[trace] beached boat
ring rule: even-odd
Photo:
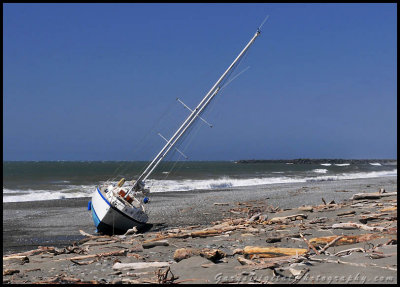
[[[117,184],[106,183],[98,186],[94,192],[92,199],[89,203],[88,208],[91,212],[94,223],[98,231],[105,233],[123,232],[136,226],[144,225],[148,220],[148,216],[144,204],[148,202],[149,189],[145,189],[145,183],[147,179],[167,154],[172,150],[188,129],[198,119],[200,119],[208,124],[200,115],[211,101],[226,84],[224,82],[259,35],[261,27],[265,22],[266,18],[251,39],[231,64],[206,95],[200,102],[195,109],[191,109],[178,99],[190,112],[190,114],[169,140],[163,137],[166,142],[165,146],[161,150],[147,166],[143,172],[136,180],[132,180],[130,185],[125,184],[125,179],[121,179]]]

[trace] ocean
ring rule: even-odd
[[[331,181],[380,177],[392,177],[397,176],[397,161],[385,161],[363,160],[358,162],[353,160],[342,160],[335,162],[331,160],[324,162],[300,163],[289,161],[271,161],[251,162],[220,161],[216,162],[202,161],[192,161],[162,162],[146,183],[152,193],[160,192],[206,190],[220,190],[251,186],[318,181]],[[3,202],[19,202],[86,197],[90,197],[98,184],[107,181],[114,183],[118,182],[121,177],[131,180],[137,177],[144,169],[148,162],[132,161],[53,161],[49,162],[41,161],[19,162],[7,161],[3,163]]]

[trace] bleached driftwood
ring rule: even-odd
[[[80,234],[84,236],[91,237],[97,237],[97,236],[90,234],[82,230],[79,230]]]
[[[329,219],[326,217],[319,217],[321,218],[316,218],[308,222],[309,224],[313,224],[324,223]]]
[[[386,219],[383,217],[390,214],[388,213],[380,213],[378,214],[370,214],[362,216],[363,217],[359,219],[360,222],[364,224],[368,222],[368,221],[375,220],[381,220]]]
[[[292,215],[281,217],[276,217],[269,220],[267,221],[270,223],[277,223],[289,221],[299,220],[306,219],[308,216],[304,214],[294,214],[296,215]]]
[[[358,263],[343,261],[338,259],[338,260],[323,259],[315,258],[310,258],[309,260],[313,261],[320,262],[334,263],[343,264],[360,267],[367,267],[365,268],[374,267],[388,270],[397,271],[397,268],[393,268],[388,266],[380,266],[372,263],[368,264],[364,263]]]
[[[334,254],[334,256],[340,256],[347,255],[353,252],[365,252],[367,251],[363,248],[359,247],[355,248],[352,248],[340,251]]]
[[[108,241],[92,242],[86,242],[81,245],[83,246],[92,246],[103,245],[113,243],[117,241],[113,240],[110,240],[112,241]]]
[[[241,266],[236,266],[235,269],[245,269],[250,268],[254,270],[279,267],[281,265],[287,263],[291,263],[303,261],[305,257],[294,255],[289,255],[287,256],[282,256],[270,258],[257,258],[258,262],[253,261],[240,256],[238,257],[238,261],[243,265]]]
[[[118,262],[114,264],[112,268],[115,270],[122,270],[141,269],[153,267],[160,268],[169,266],[172,263],[168,262],[144,262],[126,263],[122,263]]]
[[[369,241],[375,239],[383,237],[385,237],[385,235],[380,234],[376,234],[368,233],[370,234],[352,235],[345,235],[335,243],[335,246],[351,244]],[[310,239],[309,241],[312,245],[316,247],[318,246],[325,245],[330,242],[338,236],[335,235],[333,236],[319,237]]]
[[[105,253],[92,254],[88,255],[78,256],[67,258],[63,258],[55,260],[55,261],[72,260],[80,260],[85,259],[98,258],[110,256],[124,256],[127,254],[128,250],[126,249],[123,250],[113,251]]]
[[[397,194],[397,192],[381,193],[377,192],[375,193],[358,193],[353,195],[351,199],[353,200],[370,199],[379,199],[383,197],[394,196],[398,195]]]
[[[241,229],[246,228],[245,226],[241,224],[235,225],[231,225],[239,222],[243,222],[246,220],[240,219],[239,221],[225,222],[216,226],[200,230],[191,231],[183,230],[179,230],[181,231],[176,233],[172,233],[165,235],[157,236],[154,238],[149,239],[144,241],[143,243],[146,244],[150,242],[158,241],[171,238],[184,238],[193,237],[191,238],[199,237],[203,237],[216,236],[221,234],[222,233],[235,230],[237,229]]]
[[[324,253],[328,248],[332,246],[344,236],[341,236],[343,235],[339,236],[334,239],[330,242],[325,245],[321,250],[320,253]]]
[[[248,221],[249,222],[253,222],[259,219],[262,214],[261,213],[257,213],[252,216],[251,217]]]
[[[254,261],[247,259],[242,256],[238,256],[237,258],[238,262],[242,265],[252,265],[257,264]]]
[[[267,236],[266,241],[267,243],[271,243],[280,242],[282,239],[287,238],[297,238],[301,237],[299,233],[294,233],[292,234],[271,234],[268,238]],[[311,235],[311,233],[305,233],[302,235]]]
[[[202,248],[204,249],[190,248],[181,248],[176,250],[173,257],[176,262],[178,262],[184,259],[186,259],[193,256],[199,255],[213,262],[217,262],[219,260],[225,257],[226,255],[223,251],[216,249]]]
[[[16,269],[4,269],[3,272],[3,276],[17,274],[15,273],[20,273],[20,270]]]
[[[310,212],[313,212],[313,207],[311,206],[301,206],[303,207],[299,207],[298,210]]]
[[[213,227],[213,228],[196,231],[191,232],[190,235],[192,238],[199,237],[205,237],[218,235],[222,233],[239,229],[245,228],[245,226],[241,225],[237,225],[233,226],[218,227]]]
[[[12,255],[8,256],[3,256],[3,264],[4,262],[11,263],[17,263],[21,264],[21,265],[29,262],[29,258],[27,256],[23,255]]]
[[[300,237],[304,240],[308,247],[312,249],[317,255],[320,255],[319,251],[311,244],[310,243],[304,236],[302,233],[300,233]]]
[[[352,211],[348,211],[336,214],[338,215],[336,216],[342,216],[354,214],[357,212],[353,210]]]
[[[385,231],[388,229],[384,227],[371,227],[367,225],[355,223],[353,222],[347,222],[345,223],[340,223],[334,224],[332,225],[332,229],[362,229],[368,231],[381,231],[379,232]]]
[[[133,234],[136,234],[138,231],[137,227],[135,226],[132,228],[127,230],[124,235],[125,236]]]
[[[47,279],[49,280],[34,282],[37,284],[48,284],[61,283],[83,284],[98,284],[99,282],[95,280],[92,280],[84,281],[78,278],[70,277],[68,277],[64,275],[59,275],[52,278]]]

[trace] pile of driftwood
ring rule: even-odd
[[[339,259],[354,252],[364,252],[371,260],[391,256],[397,256],[397,253],[385,254],[381,251],[381,246],[397,244],[397,199],[389,199],[398,192],[387,193],[382,190],[378,193],[356,194],[349,200],[342,203],[328,202],[322,199],[323,204],[315,206],[304,206],[290,210],[282,210],[278,207],[245,205],[241,204],[231,210],[236,216],[245,215],[239,218],[229,218],[213,223],[210,227],[191,226],[141,234],[134,229],[121,236],[94,236],[81,231],[86,238],[64,248],[42,247],[26,252],[3,256],[3,282],[16,283],[15,277],[22,272],[25,274],[40,269],[40,263],[36,269],[17,268],[29,264],[31,257],[38,256],[42,259],[51,260],[56,264],[67,261],[79,265],[89,265],[107,258],[112,258],[113,262],[111,275],[122,275],[126,271],[127,277],[121,276],[112,280],[82,280],[71,274],[62,273],[44,280],[34,281],[36,283],[173,283],[189,282],[191,278],[181,279],[172,273],[171,266],[175,263],[194,256],[200,256],[208,260],[213,264],[230,259],[236,260],[241,264],[235,268],[256,270],[271,268],[278,276],[283,269],[293,274],[293,283],[298,283],[309,270],[308,268],[299,270],[293,267],[293,263],[318,262],[335,263],[362,267],[398,270],[393,267],[362,263],[347,262]],[[245,246],[233,249],[229,252],[213,248],[180,247],[176,245],[185,245],[188,239],[198,239],[219,236],[233,237],[234,235],[243,237],[250,236],[264,236],[265,246]],[[156,261],[146,262],[148,256],[137,254],[157,246],[177,246],[172,255],[174,261]],[[311,233],[306,230],[357,230],[368,231],[348,236],[344,234],[319,237],[310,237]],[[334,246],[350,245],[374,240],[380,238],[386,238],[385,243],[365,245],[370,247],[353,247],[335,252],[331,251]],[[278,244],[288,239],[304,242],[305,248],[277,247],[270,244]],[[129,274],[130,270],[149,269],[154,269],[150,278]],[[309,217],[324,211],[337,212],[333,218],[314,216],[311,220]],[[97,252],[102,247],[112,247],[113,250],[106,252]],[[121,262],[120,258],[134,258],[136,262]],[[330,258],[318,258],[320,254],[328,255]],[[372,208],[379,211],[372,213],[367,210]],[[291,229],[300,230],[297,232],[284,232]],[[285,211],[287,215],[273,216]],[[383,198],[388,198],[383,202],[379,200]],[[210,267],[205,264],[203,268]]]

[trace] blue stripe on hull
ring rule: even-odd
[[[111,206],[111,205],[105,197],[103,196],[98,187],[97,186],[97,190],[100,195],[109,206]]]
[[[93,207],[93,205],[91,202],[91,206],[92,216],[93,220],[96,227],[97,229],[98,225],[99,227],[100,221]]]
[[[93,201],[92,199],[91,207],[92,213],[92,217],[97,230],[103,233],[123,233],[127,230],[122,230],[118,228],[109,225],[101,221],[96,213],[95,209],[93,205]],[[139,226],[145,224],[145,222],[140,222],[130,217],[119,210],[110,204],[110,202],[105,198],[97,186],[97,191],[101,197],[110,207],[110,212],[116,212],[120,215],[128,219],[132,222],[132,227],[135,226]]]

